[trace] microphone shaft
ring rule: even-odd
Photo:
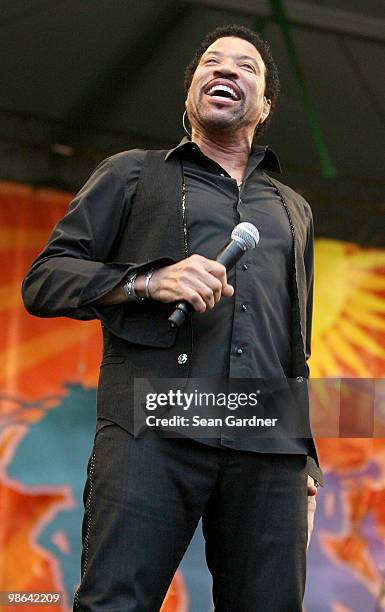
[[[223,250],[217,255],[216,261],[224,265],[227,271],[233,268],[234,266],[246,251],[246,247],[245,249],[240,242],[236,240],[232,240],[229,244],[225,246]]]

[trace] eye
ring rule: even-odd
[[[241,65],[241,67],[243,67],[253,72],[255,72],[255,67],[251,64],[246,62]]]
[[[218,63],[218,60],[216,58],[212,57],[211,58],[207,58],[204,62],[205,64],[214,63]]]

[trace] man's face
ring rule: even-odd
[[[224,37],[216,40],[203,54],[195,72],[188,93],[186,105],[190,122],[193,128],[211,132],[234,132],[240,129],[247,128],[252,134],[261,119],[265,86],[265,65],[257,49],[248,41],[234,37]]]

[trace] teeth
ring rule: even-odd
[[[225,91],[229,93],[234,100],[236,100],[239,98],[233,89],[225,85],[215,85],[208,91],[208,95],[212,95],[214,92],[219,91]]]

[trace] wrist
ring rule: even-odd
[[[136,289],[137,273],[135,273],[128,276],[128,277],[124,282],[122,286],[123,291],[126,297],[126,301],[136,301],[140,300],[141,301],[146,299],[137,293]]]
[[[150,282],[155,271],[156,270],[152,268],[141,274],[136,278],[135,287],[135,292],[138,296],[149,299],[152,299],[152,295],[150,289]]]
[[[157,268],[149,271],[147,275],[147,283],[146,288],[149,299],[159,300],[159,294],[158,296],[159,288],[159,282],[160,284],[159,278],[162,274],[162,268]]]
[[[141,273],[136,276],[134,283],[134,289],[135,293],[138,297],[143,299],[146,298],[145,283],[145,274]]]

